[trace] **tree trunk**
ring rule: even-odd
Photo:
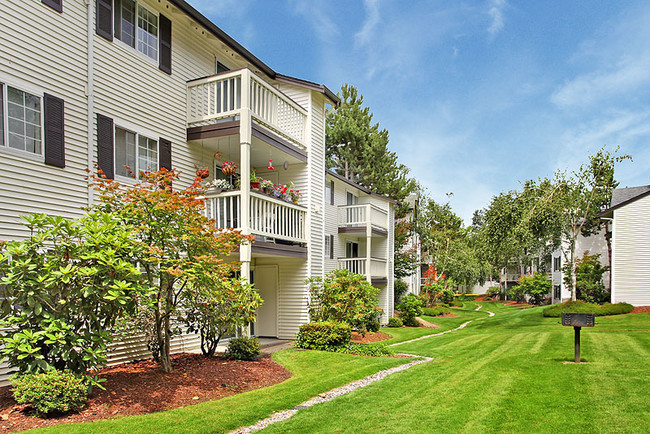
[[[573,242],[571,246],[570,257],[571,282],[571,301],[577,301],[577,278],[576,274],[577,266],[575,257],[576,253],[576,244],[578,243]]]
[[[607,259],[607,264],[609,268],[608,276],[610,297],[611,297],[611,291],[612,275],[611,271],[612,263],[611,265],[612,257],[612,250],[611,241],[612,233],[610,229],[610,224],[606,221],[605,228],[605,238],[607,245],[608,258]]]
[[[163,340],[161,343],[161,358],[160,356],[161,370],[164,372],[171,372],[172,368],[170,354],[171,333],[170,324],[170,319],[168,314],[164,319],[162,324],[164,329],[163,336]]]

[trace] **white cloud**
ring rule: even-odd
[[[374,32],[381,20],[379,9],[379,0],[364,0],[364,5],[366,12],[366,17],[363,25],[360,31],[355,34],[355,47],[364,46],[370,43],[374,38]]]
[[[293,9],[294,14],[301,16],[310,24],[315,34],[321,42],[330,43],[339,35],[340,31],[334,20],[330,16],[326,8],[330,5],[326,2],[299,0],[290,0],[290,5]]]
[[[506,0],[492,0],[488,12],[492,20],[488,30],[490,35],[494,36],[504,29],[504,10],[506,6]]]
[[[629,93],[641,86],[647,86],[650,82],[650,55],[646,57],[628,57],[621,59],[612,71],[597,71],[579,76],[563,85],[552,94],[551,101],[561,107],[586,106],[610,97],[614,97]]]

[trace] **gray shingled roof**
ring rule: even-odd
[[[610,208],[618,205],[624,202],[626,202],[640,195],[650,191],[650,185],[645,186],[633,187],[622,188],[618,188],[613,190]]]

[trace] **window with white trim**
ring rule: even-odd
[[[116,125],[115,128],[115,174],[121,176],[130,177],[134,174],[138,174],[142,171],[158,171],[158,141]]]
[[[4,84],[0,83],[0,145],[11,148],[39,155],[42,155],[42,106],[41,97]]]
[[[158,15],[147,8],[141,2],[134,0],[114,0],[114,37],[154,60],[158,60]]]

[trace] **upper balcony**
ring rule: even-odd
[[[338,258],[338,269],[346,269],[353,273],[365,275],[372,284],[376,286],[387,285],[388,268],[386,259],[370,257],[363,258]]]
[[[362,204],[339,206],[338,214],[339,222],[338,233],[357,234],[360,236],[373,236],[388,237],[389,216],[387,211],[375,205],[369,204]]]
[[[268,83],[248,69],[245,68],[187,82],[187,119],[188,129],[195,127],[202,127],[220,122],[237,121],[246,109],[250,110],[253,122],[261,125],[303,151],[307,148],[308,139],[306,135],[307,129],[307,111],[288,96]]]

